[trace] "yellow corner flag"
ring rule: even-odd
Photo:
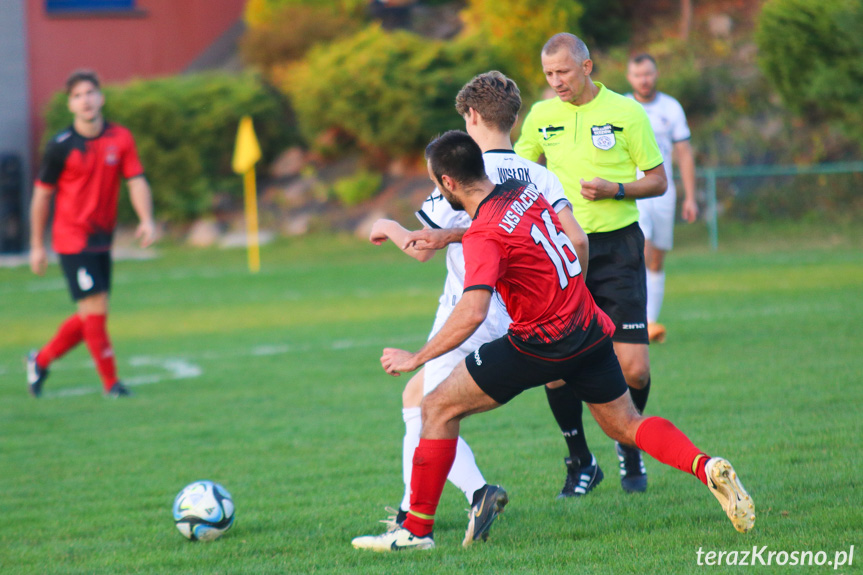
[[[261,158],[261,150],[254,129],[251,117],[243,116],[239,124],[232,163],[233,172],[244,175],[245,212],[247,229],[248,263],[250,271],[256,274],[260,269],[260,258],[258,236],[258,221],[256,196],[255,165]]]

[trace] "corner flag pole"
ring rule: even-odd
[[[233,172],[243,175],[248,255],[249,272],[256,273],[260,270],[260,262],[257,203],[255,164],[261,159],[261,150],[255,134],[252,120],[250,116],[243,116],[239,124],[232,164]]]

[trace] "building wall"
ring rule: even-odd
[[[10,2],[0,0],[0,72],[0,127],[0,154],[14,153],[20,156],[25,161],[25,173],[29,173],[26,164],[29,160],[30,135],[29,126],[29,85],[27,59],[25,15],[23,2]]]
[[[26,232],[26,216],[30,168],[30,150],[29,85],[27,61],[27,45],[24,3],[19,1],[13,2],[0,0],[0,81],[0,253],[16,252],[22,249]],[[18,160],[12,159],[9,155],[16,156]]]
[[[121,82],[138,77],[144,78],[171,75],[181,72],[241,17],[246,0],[136,0],[136,12],[129,14],[96,15],[92,14],[50,15],[45,12],[45,0],[25,0],[27,5],[27,27],[29,38],[29,66],[31,79],[30,110],[32,121],[31,136],[35,146],[41,140],[43,127],[41,115],[52,94],[63,87],[65,79],[72,70],[83,67],[95,69],[105,83]],[[4,0],[0,4],[13,4]]]

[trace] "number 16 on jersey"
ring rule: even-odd
[[[537,244],[542,246],[556,269],[561,289],[565,289],[569,283],[569,279],[577,276],[582,270],[574,248],[570,240],[563,232],[559,232],[555,227],[548,210],[543,210],[542,217],[545,224],[545,234],[536,223],[531,228],[531,236]]]

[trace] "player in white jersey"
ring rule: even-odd
[[[690,142],[690,132],[683,109],[676,99],[656,89],[658,73],[655,59],[646,53],[632,58],[629,62],[627,78],[634,91],[627,95],[642,104],[649,118],[662,154],[667,177],[668,187],[666,193],[658,197],[636,200],[639,211],[639,223],[645,237],[645,259],[647,271],[647,313],[649,340],[661,343],[665,338],[665,329],[658,321],[664,295],[665,278],[664,267],[665,254],[673,247],[673,232],[676,204],[676,192],[672,171],[672,156],[676,161],[680,170],[685,194],[681,214],[684,220],[691,223],[697,218],[698,210],[695,198],[695,171],[694,158]]]
[[[572,215],[571,206],[557,177],[543,166],[516,156],[509,136],[521,105],[519,91],[514,82],[499,72],[493,71],[477,76],[462,88],[456,99],[456,109],[465,119],[467,131],[482,149],[486,172],[493,183],[500,183],[513,178],[532,183],[557,211],[565,231],[575,247],[580,261],[587,262],[587,237]],[[466,212],[454,209],[436,188],[416,213],[425,228],[411,233],[393,220],[378,220],[373,227],[369,240],[378,245],[389,239],[409,255],[421,261],[429,260],[438,249],[447,248],[447,277],[429,340],[443,326],[462,294],[465,268],[460,239],[472,221]],[[393,527],[402,522],[409,507],[413,453],[420,440],[422,398],[438,386],[466,356],[481,345],[500,337],[507,332],[510,319],[499,297],[494,297],[487,319],[473,335],[458,348],[429,362],[407,383],[403,396],[403,417],[406,425],[403,445],[403,476],[405,487],[404,497],[395,515],[384,522]],[[464,546],[486,536],[489,527],[507,500],[506,492],[498,486],[487,485],[467,443],[459,436],[455,461],[448,477],[466,496],[471,506],[470,518]],[[359,538],[353,542],[355,547],[363,547],[364,541]],[[483,504],[493,500],[497,505]]]

